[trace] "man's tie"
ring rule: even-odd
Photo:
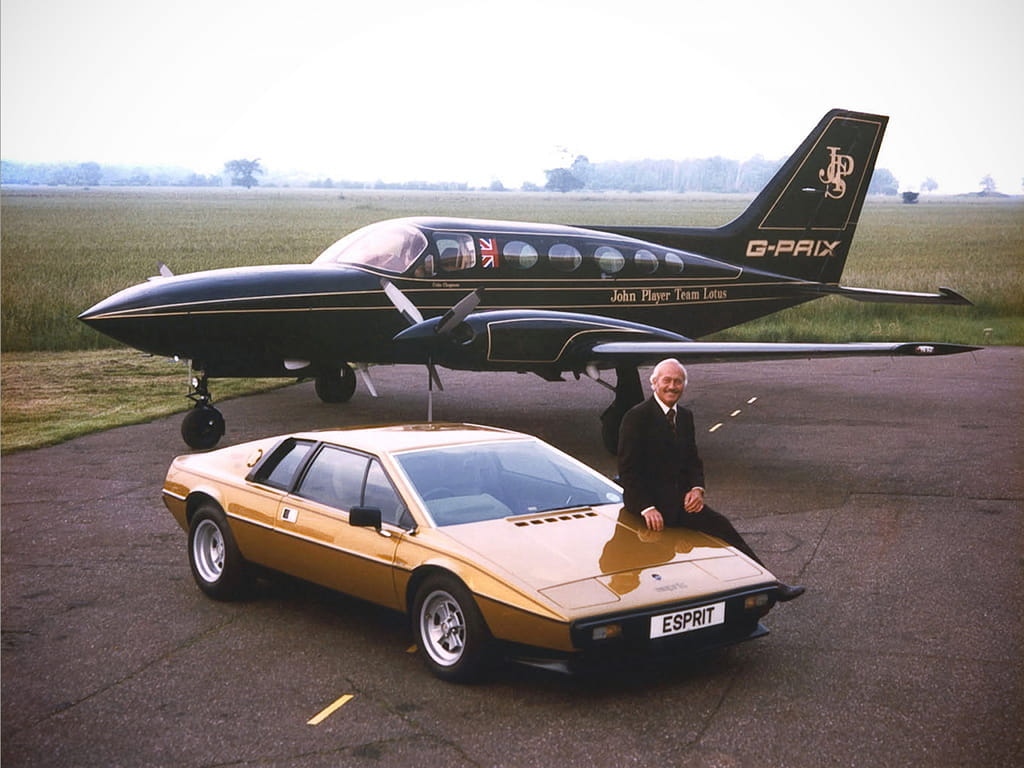
[[[674,408],[670,408],[666,413],[666,416],[671,430],[674,435],[676,432],[676,428],[675,421],[676,413]]]

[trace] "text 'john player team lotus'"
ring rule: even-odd
[[[114,294],[81,314],[80,319],[107,335],[152,354],[188,360],[196,374],[189,397],[196,402],[181,428],[186,442],[194,448],[212,448],[224,433],[224,418],[211,404],[209,377],[314,377],[319,398],[332,403],[350,400],[356,385],[356,371],[366,373],[369,364],[422,364],[428,368],[428,387],[441,386],[436,369],[531,372],[556,382],[566,373],[594,378],[615,391],[615,400],[602,417],[604,443],[614,447],[622,413],[643,398],[637,368],[670,355],[687,362],[760,360],[799,357],[882,355],[932,356],[967,351],[973,347],[917,342],[823,344],[703,342],[699,337],[824,296],[837,295],[860,301],[957,305],[970,303],[950,288],[924,293],[855,288],[839,285],[888,118],[837,109],[827,114],[741,215],[721,228],[573,226],[469,219],[411,218],[380,222],[352,232],[322,253],[312,264],[221,269],[174,276],[168,273]],[[601,380],[603,370],[617,373],[615,386]]]

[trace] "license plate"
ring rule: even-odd
[[[714,604],[688,609],[672,613],[653,616],[650,621],[650,639],[688,632],[721,624],[725,622],[725,601]]]

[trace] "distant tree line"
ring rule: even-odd
[[[469,191],[473,188],[467,182],[433,182],[423,181],[387,182],[380,180],[372,182],[349,180],[336,180],[329,177],[310,181],[306,186],[317,189],[355,189],[426,191]],[[489,188],[493,191],[502,191],[495,189],[494,184]]]
[[[55,164],[49,163],[31,164],[2,160],[0,164],[0,182],[7,184],[90,187],[95,186],[162,186],[215,187],[224,185],[224,179],[219,175],[204,176],[185,169],[172,169],[103,165],[93,162],[74,164]]]
[[[720,157],[681,160],[655,159],[593,163],[585,156],[579,155],[570,166],[545,171],[548,190],[564,192],[579,190],[622,190],[636,192],[656,191],[734,193],[754,194],[762,189],[783,164],[786,158],[772,161],[757,155],[743,162]],[[898,192],[898,182],[888,169],[875,169],[868,193],[894,195]]]
[[[752,193],[760,191],[785,160],[769,161],[758,155],[743,163],[718,156],[710,158],[678,160],[664,159],[647,159],[635,161],[615,161],[592,163],[585,155],[576,156],[570,167],[546,171],[549,189],[561,190],[567,187],[579,189],[600,190],[699,192],[731,192]]]
[[[769,161],[759,155],[743,162],[720,157],[681,160],[653,159],[593,163],[581,154],[569,166],[545,171],[547,182],[544,189],[562,192],[581,190],[646,192],[651,191],[734,193],[753,194],[763,188],[786,159]],[[0,183],[11,184],[90,187],[95,186],[179,186],[186,187],[255,186],[260,183],[255,176],[266,174],[258,159],[226,161],[222,174],[201,175],[186,169],[106,166],[93,162],[74,164],[29,164],[0,160]],[[474,188],[464,182],[407,181],[403,182],[336,180],[331,178],[303,179],[277,179],[270,177],[269,186],[301,186],[313,188],[452,191],[468,191]],[[900,184],[889,170],[875,169],[869,189],[870,194],[896,195]],[[503,191],[507,188],[496,179],[485,189]],[[528,182],[521,186],[522,191],[539,191],[541,186]],[[929,178],[931,190],[938,185]]]

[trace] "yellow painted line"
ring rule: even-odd
[[[355,697],[351,694],[347,694],[342,696],[307,722],[308,725],[314,726],[318,725],[337,710]]]
[[[709,429],[709,432],[712,433],[716,431],[724,425],[721,423],[717,423]]]
[[[731,417],[735,417],[741,413],[742,411],[739,409],[733,411],[730,415]]]
[[[416,644],[414,644],[407,649],[406,653],[411,654],[416,654],[418,649]]]

